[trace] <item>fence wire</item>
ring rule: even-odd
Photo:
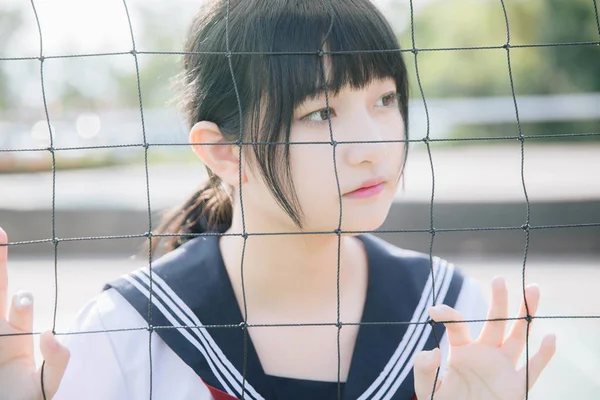
[[[342,234],[391,233],[430,233],[429,260],[433,288],[432,295],[433,305],[437,304],[437,294],[433,266],[433,253],[436,234],[444,232],[488,231],[523,231],[523,258],[521,270],[521,289],[527,312],[526,316],[519,318],[506,318],[507,321],[527,320],[527,337],[525,349],[525,361],[529,365],[529,326],[534,319],[599,319],[600,315],[571,315],[531,316],[525,297],[526,269],[531,234],[535,231],[551,229],[598,227],[600,223],[534,225],[530,223],[531,209],[525,177],[525,142],[546,138],[550,135],[524,135],[522,131],[511,61],[512,49],[569,46],[600,46],[600,21],[596,0],[592,1],[599,40],[561,43],[547,43],[515,44],[511,43],[510,23],[504,0],[500,0],[506,31],[505,44],[489,46],[419,48],[415,35],[414,4],[410,0],[410,21],[411,47],[397,50],[373,50],[328,52],[322,47],[311,52],[235,52],[230,50],[229,24],[231,1],[227,0],[226,29],[226,49],[222,52],[141,51],[136,48],[136,38],[130,16],[127,0],[123,0],[123,8],[127,18],[132,47],[128,52],[108,52],[56,55],[45,55],[41,22],[36,9],[35,0],[30,0],[39,36],[39,57],[0,57],[0,61],[20,61],[39,60],[39,73],[44,112],[49,131],[49,148],[0,148],[0,152],[47,152],[51,154],[52,190],[52,237],[47,239],[12,242],[7,246],[16,246],[46,243],[52,243],[54,252],[54,306],[51,331],[58,336],[147,330],[148,337],[150,400],[153,396],[152,345],[153,332],[166,329],[242,329],[244,333],[244,360],[242,390],[242,399],[245,394],[247,369],[248,329],[252,327],[285,327],[328,326],[337,327],[338,376],[338,399],[342,398],[341,381],[340,333],[344,326],[393,325],[417,325],[452,322],[426,320],[417,322],[389,321],[349,323],[341,320],[340,309],[340,243]],[[241,183],[238,188],[242,212],[243,234],[208,233],[196,234],[163,234],[153,233],[152,206],[150,196],[150,182],[148,166],[148,150],[152,147],[179,146],[189,146],[189,143],[151,143],[147,140],[138,57],[145,55],[166,55],[179,56],[188,54],[222,55],[227,58],[231,76],[236,94],[240,127],[240,137],[236,143],[224,143],[239,145],[240,179],[243,146],[272,145],[331,145],[338,192],[340,196],[338,228],[332,231],[253,233],[246,230]],[[425,229],[394,229],[371,231],[345,231],[341,230],[342,212],[341,191],[337,169],[336,152],[338,144],[375,143],[371,141],[336,141],[329,118],[330,142],[254,142],[242,140],[242,107],[231,58],[240,55],[302,55],[321,58],[321,74],[324,79],[323,56],[387,51],[401,52],[412,55],[420,96],[425,110],[426,122],[425,136],[421,138],[382,142],[424,143],[426,147],[432,179],[429,213],[429,227]],[[147,327],[64,333],[56,331],[57,306],[59,289],[58,256],[61,243],[95,240],[118,240],[144,237],[148,242],[148,265],[150,273],[148,313],[148,323]],[[276,324],[249,324],[244,275],[244,255],[247,239],[252,236],[267,236],[272,235],[338,235],[337,276],[337,320],[330,323]],[[153,269],[152,241],[162,237],[193,236],[243,236],[242,262],[240,268],[243,299],[243,321],[239,324],[207,325],[159,326],[152,324]],[[133,144],[62,147],[55,147],[46,95],[44,69],[46,60],[67,58],[108,57],[114,56],[132,56],[135,65],[140,124],[142,129],[141,142]],[[130,147],[144,148],[145,177],[147,208],[147,232],[138,234],[79,237],[57,237],[56,232],[56,152]],[[430,144],[440,142],[487,141],[520,141],[520,163],[521,180],[526,217],[520,226],[465,228],[436,228],[434,217],[436,186],[434,162]],[[425,52],[464,51],[480,51],[485,50],[504,50],[506,55],[507,82],[510,86],[514,107],[516,130],[515,134],[501,137],[430,138],[430,119],[427,100],[421,78],[419,66],[419,54]],[[600,136],[599,132],[555,134],[551,137],[593,137]],[[323,40],[324,45],[335,21],[331,0],[327,0],[331,18],[329,31]],[[45,400],[44,377],[45,362],[42,366],[41,388]],[[21,334],[0,336],[40,335],[41,331]],[[329,109],[329,91],[325,83],[326,105]],[[472,319],[464,322],[472,323],[489,321]],[[529,376],[527,372],[525,386],[529,387]],[[430,397],[434,399],[435,382]]]

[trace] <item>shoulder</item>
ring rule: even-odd
[[[449,269],[454,272],[455,268],[454,265],[445,260],[435,256],[399,247],[373,235],[361,235],[360,238],[366,249],[370,262],[389,267],[385,271],[389,272],[409,270],[411,272],[421,274],[431,272],[431,268],[441,268],[444,270]]]
[[[190,240],[181,246],[152,261],[151,268],[143,267],[106,284],[105,289],[114,289],[130,301],[128,292],[138,292],[149,293],[154,280],[168,282],[170,286],[184,292],[192,289],[194,297],[207,293],[222,282],[223,278],[218,267],[222,261],[220,255],[218,236],[207,235],[198,237]],[[144,302],[148,302],[147,295]],[[140,312],[140,307],[136,307]]]
[[[120,340],[139,337],[141,335],[147,335],[147,323],[123,297],[115,290],[110,289],[102,292],[90,300],[80,311],[71,329],[73,334],[69,334],[65,339],[65,344],[69,345],[80,340],[77,336],[81,336],[89,338],[98,334],[101,336],[120,331],[123,333],[119,335]],[[107,338],[112,338],[117,336],[112,335],[108,335]],[[75,333],[81,333],[81,335],[75,335]]]
[[[56,397],[57,400],[67,400],[84,397],[91,400],[111,398],[117,400],[135,398],[148,398],[150,394],[150,367],[152,363],[152,392],[156,398],[169,398],[173,400],[210,399],[209,393],[196,374],[171,351],[155,332],[150,332],[146,321],[115,289],[107,289],[88,302],[78,315],[69,333],[63,341],[71,353],[71,357]],[[172,387],[171,383],[176,376],[179,385]]]
[[[367,255],[370,272],[370,278],[377,281],[380,287],[402,283],[402,289],[407,291],[407,295],[420,296],[425,292],[447,292],[454,298],[461,291],[464,283],[464,277],[461,271],[450,262],[439,257],[401,248],[373,235],[363,235],[359,237],[364,244]]]
[[[414,296],[422,296],[426,291],[438,293],[448,300],[447,303],[462,313],[466,319],[485,319],[487,305],[479,284],[472,278],[464,274],[460,267],[443,258],[411,250],[401,248],[373,235],[364,235],[360,237],[366,248],[373,277],[381,282],[381,287],[399,282],[403,282],[402,289],[410,293]]]
[[[199,265],[210,264],[214,264],[219,258],[220,253],[219,246],[219,235],[204,235],[189,240],[179,247],[163,255],[159,258],[152,262],[152,270],[166,277],[176,277],[186,275],[190,272],[196,270]]]
[[[125,374],[128,365],[121,361],[127,358],[131,364],[140,363],[140,354],[134,354],[139,346],[135,346],[129,350],[127,355],[119,354],[120,344],[134,341],[142,338],[141,331],[134,330],[121,332],[117,337],[115,329],[120,325],[116,321],[121,321],[121,325],[136,325],[143,328],[143,321],[137,320],[136,315],[131,313],[128,306],[122,303],[116,294],[106,290],[88,302],[78,315],[70,331],[62,341],[69,349],[71,356],[64,376],[56,396],[58,400],[66,400],[84,395],[89,399],[112,398],[119,400],[131,397]]]

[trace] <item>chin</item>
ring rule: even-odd
[[[360,234],[356,232],[371,232],[380,228],[387,218],[392,203],[383,200],[377,204],[365,205],[364,204],[358,205],[344,204],[342,210],[342,219],[341,230],[348,233],[344,233],[343,236],[355,236]],[[332,232],[338,229],[339,221],[339,206],[333,206],[326,209],[322,208],[317,214],[312,214],[304,231],[317,232]]]
[[[388,216],[391,204],[386,204],[386,206],[380,204],[358,210],[346,211],[343,216],[342,230],[346,231],[363,232],[370,232],[379,229],[384,223]]]
[[[342,225],[342,231],[349,231],[354,233],[346,234],[350,236],[355,236],[359,234],[354,232],[363,232],[369,233],[379,229],[385,220],[385,218],[380,219],[369,221],[360,221],[356,224],[352,224]]]
[[[349,216],[343,215],[343,219],[341,227],[342,232],[348,232],[341,235],[343,236],[356,236],[364,232],[371,232],[379,229],[384,222],[387,216],[387,213],[383,215],[357,215]],[[323,224],[313,231],[326,232],[330,232],[335,231],[338,227],[337,221],[325,226]]]

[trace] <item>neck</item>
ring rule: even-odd
[[[285,310],[299,305],[306,306],[313,302],[317,305],[329,300],[335,301],[338,294],[338,263],[340,294],[362,271],[356,270],[367,263],[357,239],[346,236],[339,237],[334,234],[321,234],[317,235],[299,234],[265,235],[249,235],[244,246],[241,227],[234,222],[227,233],[237,236],[223,236],[220,242],[221,253],[238,300],[243,299],[242,284],[242,260],[243,262],[243,280],[246,304],[251,307]],[[250,224],[246,223],[248,232],[257,232],[249,228]]]

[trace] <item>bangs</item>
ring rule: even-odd
[[[399,86],[404,86],[405,67],[397,40],[390,26],[373,4],[367,1],[346,0],[318,1],[288,0],[257,24],[263,32],[271,34],[270,48],[260,50],[273,53],[286,53],[290,55],[270,55],[262,59],[265,67],[254,71],[265,74],[259,78],[264,82],[262,96],[273,97],[279,103],[286,97],[286,103],[294,108],[309,98],[323,94],[326,90],[335,95],[344,87],[348,85],[355,89],[361,89],[375,79],[393,78]],[[318,51],[323,48],[324,56],[319,56]],[[262,39],[258,43],[266,43]]]

